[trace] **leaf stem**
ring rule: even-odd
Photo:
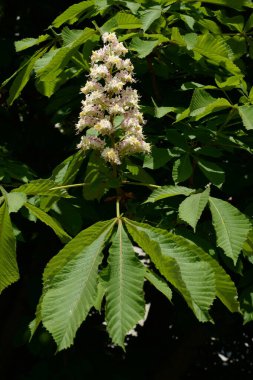
[[[118,195],[116,203],[116,216],[119,220],[120,218],[120,198]]]
[[[72,184],[68,185],[57,186],[50,189],[50,191],[52,190],[63,189],[67,188],[80,187],[85,185],[87,183],[80,183],[76,184]]]
[[[126,184],[138,186],[143,186],[153,188],[159,188],[162,186],[152,184],[144,183],[139,183],[125,180],[123,181],[122,182],[123,185]]]

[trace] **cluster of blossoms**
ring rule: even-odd
[[[115,33],[105,33],[102,37],[104,43],[104,47],[92,53],[91,60],[91,67],[88,80],[85,85],[81,90],[85,95],[85,99],[82,103],[82,108],[78,122],[76,126],[77,131],[81,132],[88,128],[88,133],[82,137],[77,147],[85,151],[92,149],[100,151],[103,159],[113,165],[120,165],[123,157],[138,153],[150,153],[150,144],[146,143],[143,135],[142,126],[144,122],[142,114],[139,110],[138,102],[139,98],[137,91],[126,85],[134,82],[133,73],[133,66],[130,60],[121,58],[121,56],[125,56],[128,50],[118,40]]]

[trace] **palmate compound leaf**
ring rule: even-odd
[[[19,273],[17,264],[16,259],[16,241],[14,236],[13,229],[9,215],[8,206],[6,202],[0,207],[0,293],[8,286],[19,279]]]
[[[124,342],[126,334],[135,327],[138,322],[144,318],[145,310],[145,305],[143,288],[145,269],[136,256],[131,243],[125,231],[121,221],[119,218],[117,232],[113,239],[111,248],[110,248],[108,261],[109,265],[109,279],[106,291],[106,319],[108,332],[114,344],[118,345],[124,348]]]
[[[136,242],[149,256],[160,272],[174,287],[178,289],[192,310],[200,321],[206,321],[211,319],[209,315],[208,311],[216,295],[231,312],[239,311],[239,305],[237,299],[237,292],[234,284],[231,280],[229,276],[219,264],[209,255],[198,246],[187,239],[173,234],[161,229],[155,228],[145,224],[134,222],[124,218],[129,233]]]
[[[212,220],[213,224],[216,234],[217,241],[217,245],[223,249],[226,255],[232,259],[235,264],[246,240],[249,232],[252,227],[247,217],[243,214],[236,208],[227,202],[217,198],[209,197],[209,203],[212,216]]]
[[[52,335],[57,345],[59,351],[69,347],[73,342],[77,330],[85,319],[89,311],[96,301],[97,291],[98,267],[102,260],[102,251],[112,232],[115,223],[115,219],[107,221],[99,222],[86,229],[81,232],[64,247],[56,256],[51,259],[46,268],[43,277],[43,292],[41,301],[41,307],[38,308],[36,318],[41,319],[44,326]]]
[[[180,219],[181,219],[189,224],[194,230],[195,231],[197,223],[200,218],[203,211],[208,201],[210,190],[210,188],[207,188],[204,192],[196,194],[193,194],[187,197],[179,206],[179,215]]]

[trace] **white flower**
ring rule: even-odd
[[[90,136],[82,136],[81,141],[78,145],[77,147],[83,150],[83,151],[87,151],[91,149],[97,150],[101,150],[104,148],[105,144],[105,142],[99,138],[98,137]]]
[[[104,149],[101,155],[104,159],[106,161],[110,163],[111,164],[116,165],[120,165],[121,163],[118,152],[114,148],[110,148],[108,147]]]
[[[111,123],[108,119],[101,119],[94,127],[94,129],[97,130],[98,133],[104,135],[110,135],[113,131],[113,127]]]
[[[119,42],[115,33],[104,33],[102,38],[105,45],[96,51],[92,52],[91,59],[91,67],[89,77],[85,85],[81,90],[84,94],[85,98],[82,102],[82,108],[76,128],[78,132],[82,132],[86,128],[90,128],[91,132],[91,136],[82,136],[81,141],[77,147],[84,150],[95,149],[101,151],[101,155],[104,160],[112,165],[120,165],[122,157],[138,153],[150,153],[150,144],[145,142],[145,138],[143,134],[142,127],[144,123],[143,116],[139,109],[139,97],[137,91],[131,88],[128,84],[135,82],[133,75],[133,66],[130,59],[121,58],[127,53],[127,50],[121,42]],[[93,130],[95,136],[92,135]]]

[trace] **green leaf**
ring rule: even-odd
[[[143,167],[146,168],[152,169],[154,170],[164,166],[171,158],[170,152],[169,149],[152,147],[152,153],[146,156],[145,155]]]
[[[241,309],[243,316],[244,324],[245,324],[252,321],[253,319],[253,287],[251,286],[243,290],[243,291],[240,295],[240,299]]]
[[[155,20],[159,19],[161,17],[162,9],[160,5],[155,5],[145,10],[140,12],[140,19],[142,24],[142,28],[144,32],[146,32]]]
[[[154,272],[146,268],[145,277],[158,291],[159,291],[166,296],[165,297],[171,301],[172,297],[172,292],[169,286],[165,280],[160,276]]]
[[[145,202],[146,203],[150,202],[153,203],[162,199],[163,199],[174,196],[183,195],[187,196],[195,192],[195,191],[196,190],[181,186],[163,186],[153,191],[151,195],[149,197]]]
[[[78,47],[88,40],[95,37],[98,38],[95,31],[89,28],[85,28],[81,34],[77,34],[75,39],[69,44],[57,49],[50,51],[37,61],[35,65],[35,70],[37,77],[39,77],[41,81],[51,81],[58,77],[73,55],[73,54]]]
[[[188,305],[193,311],[198,319],[203,322],[212,320],[208,311],[215,297],[215,274],[213,269],[207,260],[200,260],[198,253],[200,250],[202,255],[205,255],[203,251],[188,240],[181,237],[160,229],[154,228],[148,225],[139,223],[124,219],[128,230],[132,237],[143,250],[148,254],[155,265],[160,272],[172,285],[176,287],[185,299]]]
[[[180,219],[181,219],[189,224],[194,230],[195,232],[197,223],[201,216],[204,209],[205,208],[208,201],[210,190],[209,186],[204,192],[196,194],[191,195],[188,197],[180,204],[179,209],[179,215]]]
[[[14,190],[12,191],[15,192],[22,192],[28,195],[37,195],[50,196],[59,198],[63,197],[65,198],[69,198],[71,197],[67,192],[65,189],[54,189],[52,188],[57,187],[57,183],[50,179],[37,179],[39,180],[34,180],[27,184],[22,185]]]
[[[25,203],[24,206],[34,215],[40,220],[51,228],[61,240],[62,241],[66,243],[67,242],[72,238],[65,232],[57,221],[49,215],[40,209],[30,203]]]
[[[27,38],[17,41],[15,41],[15,46],[16,52],[19,52],[23,50],[27,49],[31,47],[39,44],[49,39],[50,37],[49,33],[44,35],[42,35],[37,38]]]
[[[247,5],[248,1],[246,0],[205,0],[201,2],[204,3],[219,5],[226,6],[237,10],[241,10],[244,5]],[[185,0],[183,1],[191,2],[194,0]]]
[[[234,264],[236,264],[239,255],[247,238],[247,236],[251,228],[251,224],[245,215],[243,214],[236,208],[227,202],[217,198],[209,197],[209,203],[213,221],[213,225],[216,233],[217,245],[224,250],[225,254],[233,260]]]
[[[86,10],[90,8],[94,5],[94,1],[82,1],[82,2],[75,4],[72,5],[65,10],[65,11],[55,18],[53,22],[52,21],[52,26],[58,28],[63,24],[67,22],[67,23],[71,24],[75,23]]]
[[[26,203],[27,199],[27,197],[25,193],[19,192],[11,192],[6,195],[7,197],[8,206],[9,210],[9,213],[14,212],[14,213],[18,211]]]
[[[102,33],[108,32],[112,32],[119,29],[137,29],[141,27],[142,25],[141,21],[136,17],[132,14],[121,11],[120,11],[113,17],[106,22],[100,29]]]
[[[200,60],[202,56],[204,57],[213,64],[223,67],[232,74],[241,74],[240,70],[233,62],[234,57],[233,52],[222,36],[214,36],[209,33],[198,36],[196,43],[188,47],[189,49],[194,51],[196,60]]]
[[[223,169],[218,165],[212,162],[198,158],[197,162],[199,167],[203,173],[208,179],[213,184],[219,188],[221,187],[225,180],[225,173]]]
[[[190,116],[195,117],[195,120],[198,120],[211,113],[219,111],[227,108],[231,108],[231,105],[226,98],[214,98],[204,90],[202,89],[195,89],[193,95],[190,105]]]
[[[144,317],[145,307],[143,289],[145,268],[136,257],[131,242],[123,228],[122,221],[118,219],[118,229],[116,234],[113,239],[109,254],[108,265],[109,263],[109,279],[106,291],[106,319],[108,332],[114,344],[118,345],[124,348],[124,342],[126,334]]]
[[[201,248],[190,241],[180,236],[174,235],[163,230],[152,227],[146,224],[142,224],[131,221],[131,226],[129,225],[130,221],[127,219],[127,228],[137,243],[151,258],[159,270],[159,267],[165,265],[165,271],[171,271],[172,281],[164,275],[172,284],[177,284],[177,281],[183,290],[185,286],[180,279],[180,264],[182,259],[184,270],[184,264],[189,261],[192,263],[200,261],[201,262],[207,262],[212,268],[215,275],[216,295],[231,312],[239,311],[239,305],[237,299],[237,291],[235,286],[228,275],[215,259],[201,249]],[[170,259],[179,260],[178,265]],[[186,291],[186,297],[189,298],[189,293]],[[173,267],[177,268],[173,273]],[[203,279],[204,285],[205,287],[205,279]],[[195,274],[198,280],[197,273]],[[179,270],[179,276],[177,274]]]
[[[102,260],[102,251],[112,231],[115,221],[115,219],[107,221],[99,222],[86,229],[81,232],[64,247],[56,256],[51,259],[46,268],[43,276],[44,290],[44,295],[41,308],[42,321],[47,330],[52,334],[59,351],[68,347],[72,344],[77,330],[85,319],[95,302],[97,294],[97,277],[98,267]]]
[[[253,129],[253,106],[251,105],[246,105],[242,106],[239,106],[238,109],[240,115],[242,119],[243,124],[247,130]]]
[[[245,24],[244,31],[246,32],[250,31],[253,27],[253,14],[252,12],[248,19],[246,23]]]
[[[34,68],[35,64],[46,51],[48,49],[46,48],[36,52],[27,62],[22,69],[23,70],[20,70],[12,84],[9,91],[9,96],[7,100],[8,104],[12,105],[14,101],[18,98],[26,84],[28,82]]]
[[[186,155],[183,155],[177,160],[174,162],[172,173],[172,176],[175,183],[176,184],[183,182],[191,176],[193,171],[190,159],[188,154],[184,154]]]
[[[139,37],[134,37],[131,42],[129,46],[129,50],[136,51],[139,58],[144,58],[150,54],[153,50],[159,43],[159,41],[158,40],[150,41],[141,40]]]
[[[6,202],[0,207],[0,293],[7,287],[11,284],[15,282],[19,279],[19,273],[17,264],[16,259],[16,241],[14,235],[12,226]]]

